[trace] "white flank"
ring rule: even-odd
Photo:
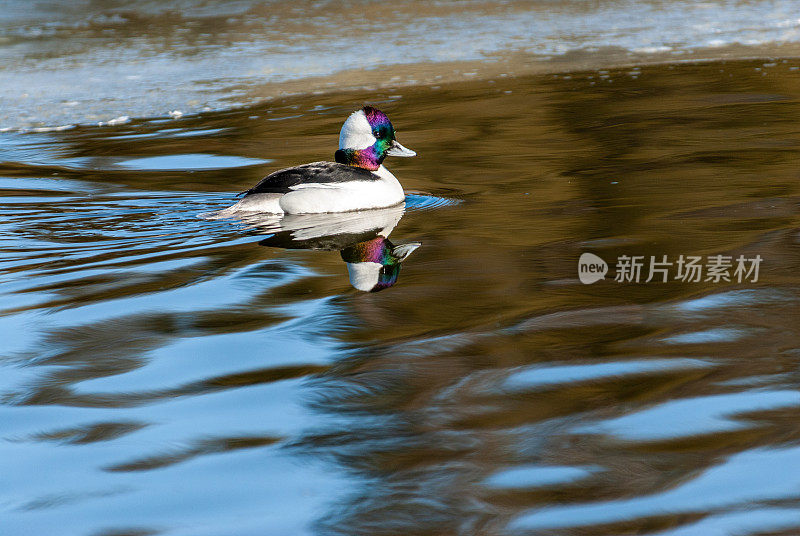
[[[293,191],[286,194],[278,200],[283,213],[302,214],[333,212],[341,212],[388,207],[396,205],[404,201],[405,197],[402,187],[395,177],[386,168],[382,166],[374,173],[382,179],[378,181],[355,181],[343,183],[306,183],[291,187]]]

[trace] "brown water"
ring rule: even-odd
[[[0,332],[4,340],[0,380],[0,523],[2,535],[247,535],[284,534],[411,535],[787,535],[800,533],[800,393],[798,316],[800,195],[800,62],[776,60],[663,66],[412,88],[398,94],[342,93],[167,121],[151,120],[46,133],[3,133],[0,172]],[[203,221],[196,214],[223,207],[271,169],[332,156],[342,119],[367,100],[388,112],[402,142],[420,156],[386,162],[413,195],[390,240],[423,243],[404,263],[396,285],[376,294],[354,291],[337,251],[261,247],[265,231],[228,221]],[[614,266],[619,256],[718,256],[762,257],[758,281],[617,283]],[[578,281],[578,258],[589,251],[613,265],[607,279],[588,286]]]

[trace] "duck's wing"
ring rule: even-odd
[[[267,176],[252,188],[239,194],[245,196],[263,193],[287,193],[299,187],[306,187],[317,184],[331,186],[339,183],[357,181],[373,181],[380,180],[380,177],[365,169],[332,162],[316,162],[277,171]]]

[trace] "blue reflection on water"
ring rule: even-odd
[[[554,528],[573,527],[630,520],[641,517],[680,513],[711,511],[757,501],[800,498],[800,473],[786,469],[800,465],[800,446],[783,449],[756,449],[735,455],[697,477],[674,489],[653,495],[629,499],[546,508],[524,514],[511,522],[509,530],[532,530]]]

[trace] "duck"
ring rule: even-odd
[[[340,129],[338,150],[334,154],[334,162],[324,161],[314,162],[273,172],[251,188],[241,193],[242,200],[224,211],[229,215],[241,212],[256,212],[280,215],[334,213],[390,207],[404,202],[405,196],[403,188],[398,180],[382,163],[387,156],[412,157],[417,153],[400,144],[396,139],[394,127],[385,113],[371,106],[365,106],[350,114]]]

